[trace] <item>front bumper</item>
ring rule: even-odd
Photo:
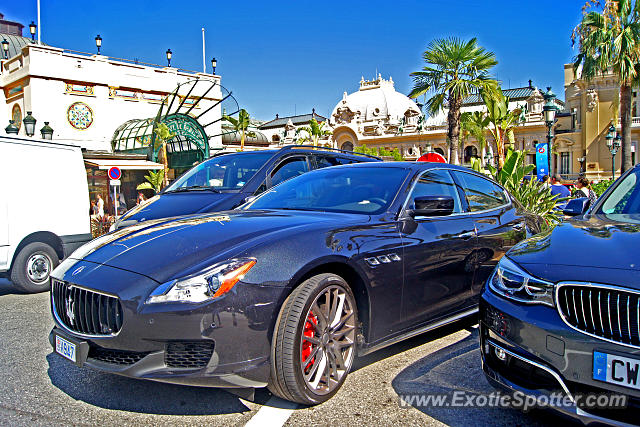
[[[152,289],[157,285],[144,276],[101,266],[100,280],[132,283],[111,294],[119,300],[121,308],[117,315],[122,317],[121,329],[107,335],[81,333],[62,319],[70,319],[60,314],[60,310],[76,310],[74,318],[79,322],[82,314],[91,313],[90,309],[75,308],[75,304],[87,304],[91,297],[81,293],[81,302],[74,301],[57,308],[53,290],[51,303],[55,326],[50,335],[50,343],[56,352],[56,335],[78,346],[76,365],[126,376],[179,384],[230,388],[263,387],[267,385],[270,372],[269,357],[272,330],[281,302],[286,296],[286,288],[275,286],[262,286],[240,282],[226,295],[210,302],[201,304],[144,304],[147,295],[134,289]],[[71,285],[90,292],[92,288],[89,280],[77,280]],[[64,276],[68,284],[71,278]]]
[[[599,381],[593,379],[593,363],[594,351],[612,354],[623,354],[635,359],[640,359],[640,350],[614,344],[588,336],[567,326],[554,308],[540,305],[525,305],[508,301],[485,288],[480,301],[480,340],[483,370],[490,383],[500,389],[522,393],[531,397],[559,394],[567,397],[562,404],[550,407],[562,414],[578,420],[587,425],[592,424],[633,425],[638,423],[638,411],[640,407],[640,390],[633,389]],[[599,409],[585,406],[585,395],[618,394],[626,396],[628,408]]]

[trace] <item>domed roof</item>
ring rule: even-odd
[[[400,122],[407,115],[415,116],[422,113],[416,103],[405,95],[396,91],[394,87],[394,83],[391,77],[387,81],[379,75],[377,79],[372,81],[365,81],[364,78],[360,81],[360,87],[358,91],[348,95],[344,93],[343,98],[336,106],[333,111],[331,116],[334,122],[350,121],[349,116],[354,116],[360,121],[370,121],[380,119],[387,119]]]
[[[32,38],[23,37],[4,33],[0,33],[0,42],[6,40],[9,44],[8,57],[11,58],[21,53],[21,49],[25,46],[30,44],[34,44],[31,39]],[[4,56],[4,51],[0,48],[0,55]],[[35,44],[39,44],[36,40]],[[44,42],[40,44],[45,45]]]

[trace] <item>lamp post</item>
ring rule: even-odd
[[[37,26],[34,22],[35,21],[31,21],[30,25],[29,23],[29,28],[32,39],[32,42],[35,43],[35,37]]]
[[[27,111],[27,114],[23,120],[23,122],[25,126],[25,131],[26,135],[30,137],[34,135],[35,133],[35,127],[37,120],[31,115],[32,111]]]
[[[17,135],[19,131],[19,128],[14,124],[14,120],[9,119],[9,125],[5,128],[5,132],[10,135]]]
[[[167,49],[166,54],[167,61],[168,63],[168,67],[171,67],[171,63],[172,53],[171,49]]]
[[[577,159],[580,165],[580,170],[579,174],[582,175],[585,173],[584,165],[586,161],[586,157],[584,156],[582,156]]]
[[[217,64],[217,61],[215,57],[211,60],[212,70],[212,74],[214,74],[215,76]]]
[[[2,43],[1,41],[4,57],[4,59],[8,59],[9,43],[6,39],[3,38]]]
[[[42,127],[40,131],[41,133],[42,139],[47,140],[52,140],[53,130],[54,129],[49,126],[49,122],[43,122],[45,123],[43,127]]]
[[[552,132],[552,127],[555,120],[556,113],[558,109],[555,103],[556,95],[551,91],[551,87],[547,87],[547,92],[544,93],[543,96],[545,103],[543,107],[543,111],[545,123],[547,127],[547,140],[548,144],[547,148],[548,166],[548,172],[551,176],[551,142],[553,137]]]
[[[100,50],[102,43],[102,39],[100,35],[99,34],[95,37],[95,41],[97,49],[97,54],[100,55]]]
[[[617,133],[615,126],[611,124],[605,137],[607,146],[612,156],[612,179],[615,180],[615,157],[621,145],[621,137],[619,133]]]

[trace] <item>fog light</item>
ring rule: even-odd
[[[502,361],[505,361],[507,356],[506,352],[504,350],[497,348],[495,348],[495,353],[497,358]]]

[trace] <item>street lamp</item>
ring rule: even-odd
[[[586,161],[586,157],[584,156],[582,156],[577,159],[580,165],[580,175],[583,175],[585,172],[584,165]]]
[[[213,74],[215,75],[217,63],[217,61],[215,57],[211,60],[212,70],[213,70],[212,73]]]
[[[168,63],[168,67],[171,67],[171,63],[172,53],[171,49],[167,49],[166,54],[167,61]]]
[[[621,145],[621,137],[619,133],[617,133],[615,126],[611,124],[605,137],[607,146],[612,156],[612,179],[615,180],[615,157]]]
[[[95,37],[95,41],[97,49],[97,54],[100,55],[100,50],[102,43],[102,39],[100,35],[99,34]]]
[[[8,59],[9,43],[4,37],[2,42],[1,42],[4,55],[4,59]]]
[[[14,120],[9,119],[9,125],[5,128],[5,132],[8,134],[18,135],[19,129],[14,123]]]
[[[551,87],[547,87],[547,92],[543,94],[543,96],[545,103],[543,107],[543,111],[545,123],[547,127],[547,140],[548,144],[547,148],[548,166],[548,170],[549,176],[551,173],[551,155],[550,157],[551,150],[552,132],[552,128],[558,108],[555,104],[556,95],[551,91]]]
[[[42,139],[47,140],[52,140],[53,130],[54,129],[49,126],[49,122],[43,122],[46,124],[41,128],[40,132],[41,132]]]
[[[35,21],[31,21],[30,25],[29,23],[29,28],[31,36],[32,36],[32,42],[36,43],[35,42],[35,37],[37,26],[34,22]]]
[[[36,122],[37,120],[31,115],[32,111],[27,111],[27,114],[23,120],[23,122],[25,126],[25,131],[26,135],[30,137],[34,135],[35,133],[35,128]]]

